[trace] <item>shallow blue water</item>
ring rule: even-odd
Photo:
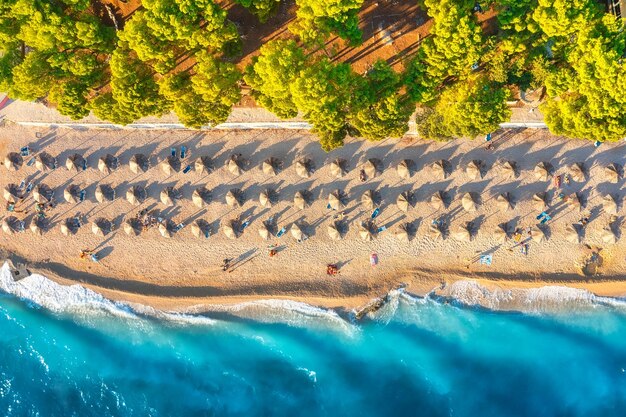
[[[531,314],[494,311],[402,296],[372,318],[356,325],[318,310],[269,308],[258,320],[221,316],[210,321],[186,317],[162,319],[96,307],[53,312],[6,294],[0,298],[0,415],[7,416],[614,416],[626,415],[626,315],[619,305],[591,305],[569,313]]]

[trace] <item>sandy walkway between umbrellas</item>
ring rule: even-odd
[[[50,230],[38,237],[27,228],[35,213],[32,194],[23,203],[30,213],[15,215],[25,220],[27,231],[13,235],[0,233],[0,249],[26,260],[30,268],[63,283],[80,283],[116,299],[171,309],[214,303],[224,304],[260,298],[287,298],[330,307],[355,307],[404,283],[410,293],[424,294],[444,282],[473,279],[498,287],[567,285],[615,296],[626,294],[625,243],[605,244],[601,236],[611,216],[603,210],[603,198],[608,192],[618,198],[617,230],[622,225],[624,180],[612,184],[605,179],[604,165],[626,161],[625,144],[604,144],[596,150],[591,142],[558,139],[541,130],[498,131],[494,136],[495,150],[486,150],[482,140],[439,143],[416,140],[371,142],[350,139],[343,148],[326,155],[309,132],[279,131],[95,131],[30,129],[9,124],[1,129],[0,150],[1,157],[26,145],[59,158],[59,169],[43,173],[25,164],[16,172],[1,169],[0,186],[25,180],[52,186],[59,205],[49,214]],[[582,213],[553,198],[545,242],[530,242],[526,256],[513,241],[500,244],[494,232],[499,225],[508,221],[510,227],[526,228],[537,223],[532,196],[539,191],[555,197],[554,181],[537,181],[532,169],[541,161],[551,162],[559,175],[567,172],[569,164],[583,162],[588,172],[587,180],[562,186],[565,194],[579,193],[591,217],[579,244],[566,240],[566,228],[580,219]],[[160,210],[160,216],[187,225],[166,240],[155,227],[137,236],[127,236],[120,225],[144,208]],[[203,176],[193,170],[166,176],[156,164],[184,144],[190,152],[182,167],[202,156],[210,157],[216,170]],[[345,218],[349,228],[341,241],[331,240],[326,229],[336,212],[327,209],[327,195],[338,188],[347,194]],[[382,201],[375,225],[388,227],[370,242],[362,241],[358,229],[360,222],[369,219],[372,212],[360,203],[362,193],[376,189]],[[258,232],[259,226],[273,216],[279,229],[295,222],[306,223],[307,239],[298,243],[289,232],[264,242]],[[576,264],[587,252],[585,244],[601,247],[600,276],[582,277]],[[362,183],[359,178],[360,165],[371,157],[384,161],[383,173]],[[152,167],[145,173],[136,175],[127,167],[131,155],[140,152],[150,156]],[[236,217],[251,221],[240,237],[231,241],[222,231],[223,226]],[[242,175],[236,178],[224,167],[231,154],[240,154],[250,162]],[[65,219],[79,215],[88,221],[74,236],[62,236],[60,226]],[[132,185],[146,186],[148,197],[144,204],[134,207],[123,197]],[[122,166],[108,175],[96,169],[98,158],[109,153],[118,157]],[[191,201],[192,191],[201,185],[212,191],[209,207],[199,210]],[[118,227],[103,238],[93,235],[90,222],[100,218],[109,219]],[[65,160],[75,152],[86,157],[90,168],[78,173],[66,170]],[[445,220],[451,235],[444,240],[433,240],[428,232],[434,218]],[[63,190],[71,184],[86,190],[86,200],[76,204],[64,202]],[[163,188],[172,186],[183,193],[174,207],[165,207],[158,199]],[[116,190],[117,199],[104,205],[95,200],[95,188],[106,183]],[[310,158],[316,168],[309,179],[298,177],[293,163],[303,157]],[[482,179],[471,180],[464,169],[471,160],[484,160],[487,169]],[[246,199],[242,207],[234,209],[225,204],[225,194],[232,188],[242,189]],[[269,156],[282,160],[283,170],[276,176],[265,175],[259,167]],[[343,179],[332,178],[328,164],[337,158],[347,159],[349,171]],[[309,189],[314,200],[304,211],[292,207],[295,191]],[[438,190],[446,191],[452,200],[447,210],[435,210],[428,200]],[[208,221],[214,234],[207,238],[193,237],[190,224],[199,219]],[[394,168],[403,159],[415,160],[415,171],[410,179],[401,179]],[[398,194],[411,190],[415,196],[414,205],[405,214],[395,205]],[[479,196],[478,211],[469,213],[461,208],[461,196],[468,191]],[[452,238],[458,227],[471,220],[475,231],[470,243]],[[439,159],[450,160],[451,174],[444,180],[435,175],[430,164]],[[260,206],[259,193],[268,188],[278,191],[278,201],[270,208]],[[517,161],[519,177],[508,179],[499,167],[500,160]],[[394,231],[407,222],[416,231],[409,242],[398,241]],[[495,195],[510,192],[514,202],[512,210],[504,211],[496,203]],[[101,259],[98,264],[78,258],[81,249],[94,249]],[[338,277],[326,276],[326,264],[335,263],[341,268]],[[478,255],[492,255],[491,266],[478,264]],[[230,272],[221,271],[224,258],[234,259]],[[370,253],[378,254],[379,265],[370,267]],[[278,254],[270,258],[268,245],[278,245]],[[12,215],[3,208],[2,216]]]

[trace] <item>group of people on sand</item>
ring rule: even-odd
[[[143,209],[137,213],[135,217],[140,223],[142,226],[144,232],[152,227],[157,227],[163,220],[163,219],[153,215],[153,214],[148,212],[148,209]]]

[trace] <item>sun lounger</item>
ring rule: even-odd
[[[379,233],[386,230],[387,228],[386,226],[382,226],[377,229],[377,233]]]
[[[87,161],[85,160],[84,159],[82,165],[82,169],[84,172],[87,168]]]
[[[26,165],[29,166],[31,166],[35,164],[35,159],[34,157],[32,158],[28,161]]]
[[[187,150],[186,146],[182,146],[181,149],[181,159],[185,159],[186,157]]]
[[[247,219],[246,221],[242,223],[241,228],[241,230],[244,230],[250,223],[249,219],[248,221]]]
[[[177,148],[173,147],[171,149],[171,157],[176,157],[177,155]]]
[[[32,182],[29,182],[26,188],[25,193],[27,194],[33,189],[34,185]]]
[[[86,192],[85,190],[81,190],[79,196],[80,203],[81,202],[83,202],[85,200]]]
[[[177,231],[182,230],[180,229],[184,228],[185,224],[184,223],[180,223],[177,225],[176,226],[174,230]]]
[[[91,254],[90,256],[90,260],[94,262],[99,262],[99,260],[96,254]]]
[[[376,218],[379,214],[380,212],[380,208],[376,208],[372,213],[371,217],[372,219]]]
[[[286,228],[284,227],[282,228],[281,228],[279,232],[278,232],[276,236],[278,237],[282,237],[286,232]]]
[[[183,173],[185,174],[189,172],[192,168],[192,166],[190,165],[188,165],[184,168]]]

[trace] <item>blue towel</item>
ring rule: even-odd
[[[492,256],[491,254],[489,255],[484,255],[480,257],[480,259],[479,263],[482,264],[489,266],[492,264]]]

